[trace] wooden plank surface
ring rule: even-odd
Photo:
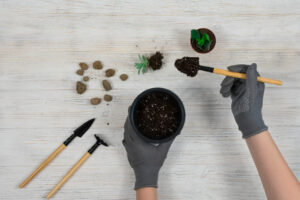
[[[127,108],[137,94],[146,89],[157,86],[171,89],[181,97],[185,105],[187,116],[186,123],[181,135],[177,138],[160,173],[159,184],[159,199],[223,199],[227,200],[256,199],[266,199],[258,175],[247,148],[238,130],[231,113],[229,99],[223,99],[219,93],[219,85],[223,77],[202,72],[195,78],[189,78],[178,72],[174,67],[175,59],[185,56],[199,56],[189,47],[189,32],[191,28],[206,27],[214,31],[217,38],[217,45],[211,53],[200,56],[201,63],[223,68],[232,64],[257,62],[260,73],[266,77],[283,80],[283,87],[267,85],[266,89],[263,109],[265,121],[278,145],[296,176],[300,179],[300,78],[300,25],[300,2],[296,0],[282,1],[278,0],[226,1],[160,1],[115,0],[95,1],[39,1],[1,0],[0,5],[0,149],[0,199],[42,199],[88,148],[94,141],[92,134],[100,133],[106,136],[114,146],[98,149],[85,164],[56,195],[54,199],[94,199],[117,200],[134,199],[135,195],[133,189],[134,179],[133,172],[129,166],[124,149],[121,144],[124,123],[127,113]],[[130,77],[128,81],[122,82],[116,77],[112,78],[114,100],[108,105],[90,106],[89,99],[97,95],[101,97],[106,93],[99,86],[103,72],[88,71],[95,78],[88,83],[88,92],[79,96],[75,91],[75,82],[81,78],[74,73],[78,68],[78,62],[86,62],[90,64],[99,58],[106,68],[111,67],[117,69],[117,74],[128,73]],[[75,140],[68,148],[24,189],[18,189],[18,184],[24,180],[79,124],[93,117],[97,118],[93,126],[83,138]],[[138,54],[148,54],[161,50],[165,55],[164,66],[161,70],[138,76],[134,66]]]

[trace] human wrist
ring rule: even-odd
[[[136,192],[136,200],[157,200],[157,188],[151,187],[145,187],[143,188],[137,189]]]
[[[150,167],[146,168],[142,167],[139,167],[134,169],[135,176],[136,178],[135,185],[134,189],[136,190],[142,188],[148,187],[152,187],[157,188],[158,177],[159,169],[151,168]]]

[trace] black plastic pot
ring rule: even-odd
[[[171,91],[167,89],[161,88],[152,88],[147,90],[146,90],[137,96],[133,102],[130,108],[129,113],[129,120],[131,125],[133,129],[137,134],[139,136],[145,141],[151,143],[156,144],[163,143],[169,141],[173,139],[178,135],[179,135],[184,125],[185,119],[185,111],[183,103],[177,95]],[[178,110],[180,111],[180,120],[179,125],[177,129],[173,134],[166,138],[159,140],[152,139],[145,136],[139,130],[136,125],[134,116],[135,110],[140,100],[146,95],[151,93],[153,92],[160,92],[165,93],[174,99],[178,106]]]

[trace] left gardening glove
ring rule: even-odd
[[[168,151],[173,141],[173,140],[161,144],[157,146],[146,142],[139,137],[131,127],[128,117],[124,126],[124,138],[122,142],[126,150],[128,159],[129,162],[134,171],[136,179],[135,186],[135,190],[145,187],[153,187],[157,188],[158,177],[159,171],[164,162],[164,161],[167,156]]]

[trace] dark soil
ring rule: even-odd
[[[148,58],[149,64],[149,65],[153,70],[157,70],[161,68],[162,66],[162,62],[163,56],[160,52],[156,52],[154,55],[150,56],[149,60]]]
[[[198,70],[200,69],[199,62],[199,58],[197,57],[184,57],[181,59],[177,59],[175,62],[175,67],[180,71],[188,76],[189,76],[193,77],[197,75]]]
[[[151,139],[158,140],[162,139],[167,138],[175,133],[179,126],[180,120],[180,112],[178,109],[178,105],[172,97],[167,94],[160,92],[154,92],[147,95],[140,100],[135,110],[134,115],[134,120],[137,127],[140,132],[145,136]]]

